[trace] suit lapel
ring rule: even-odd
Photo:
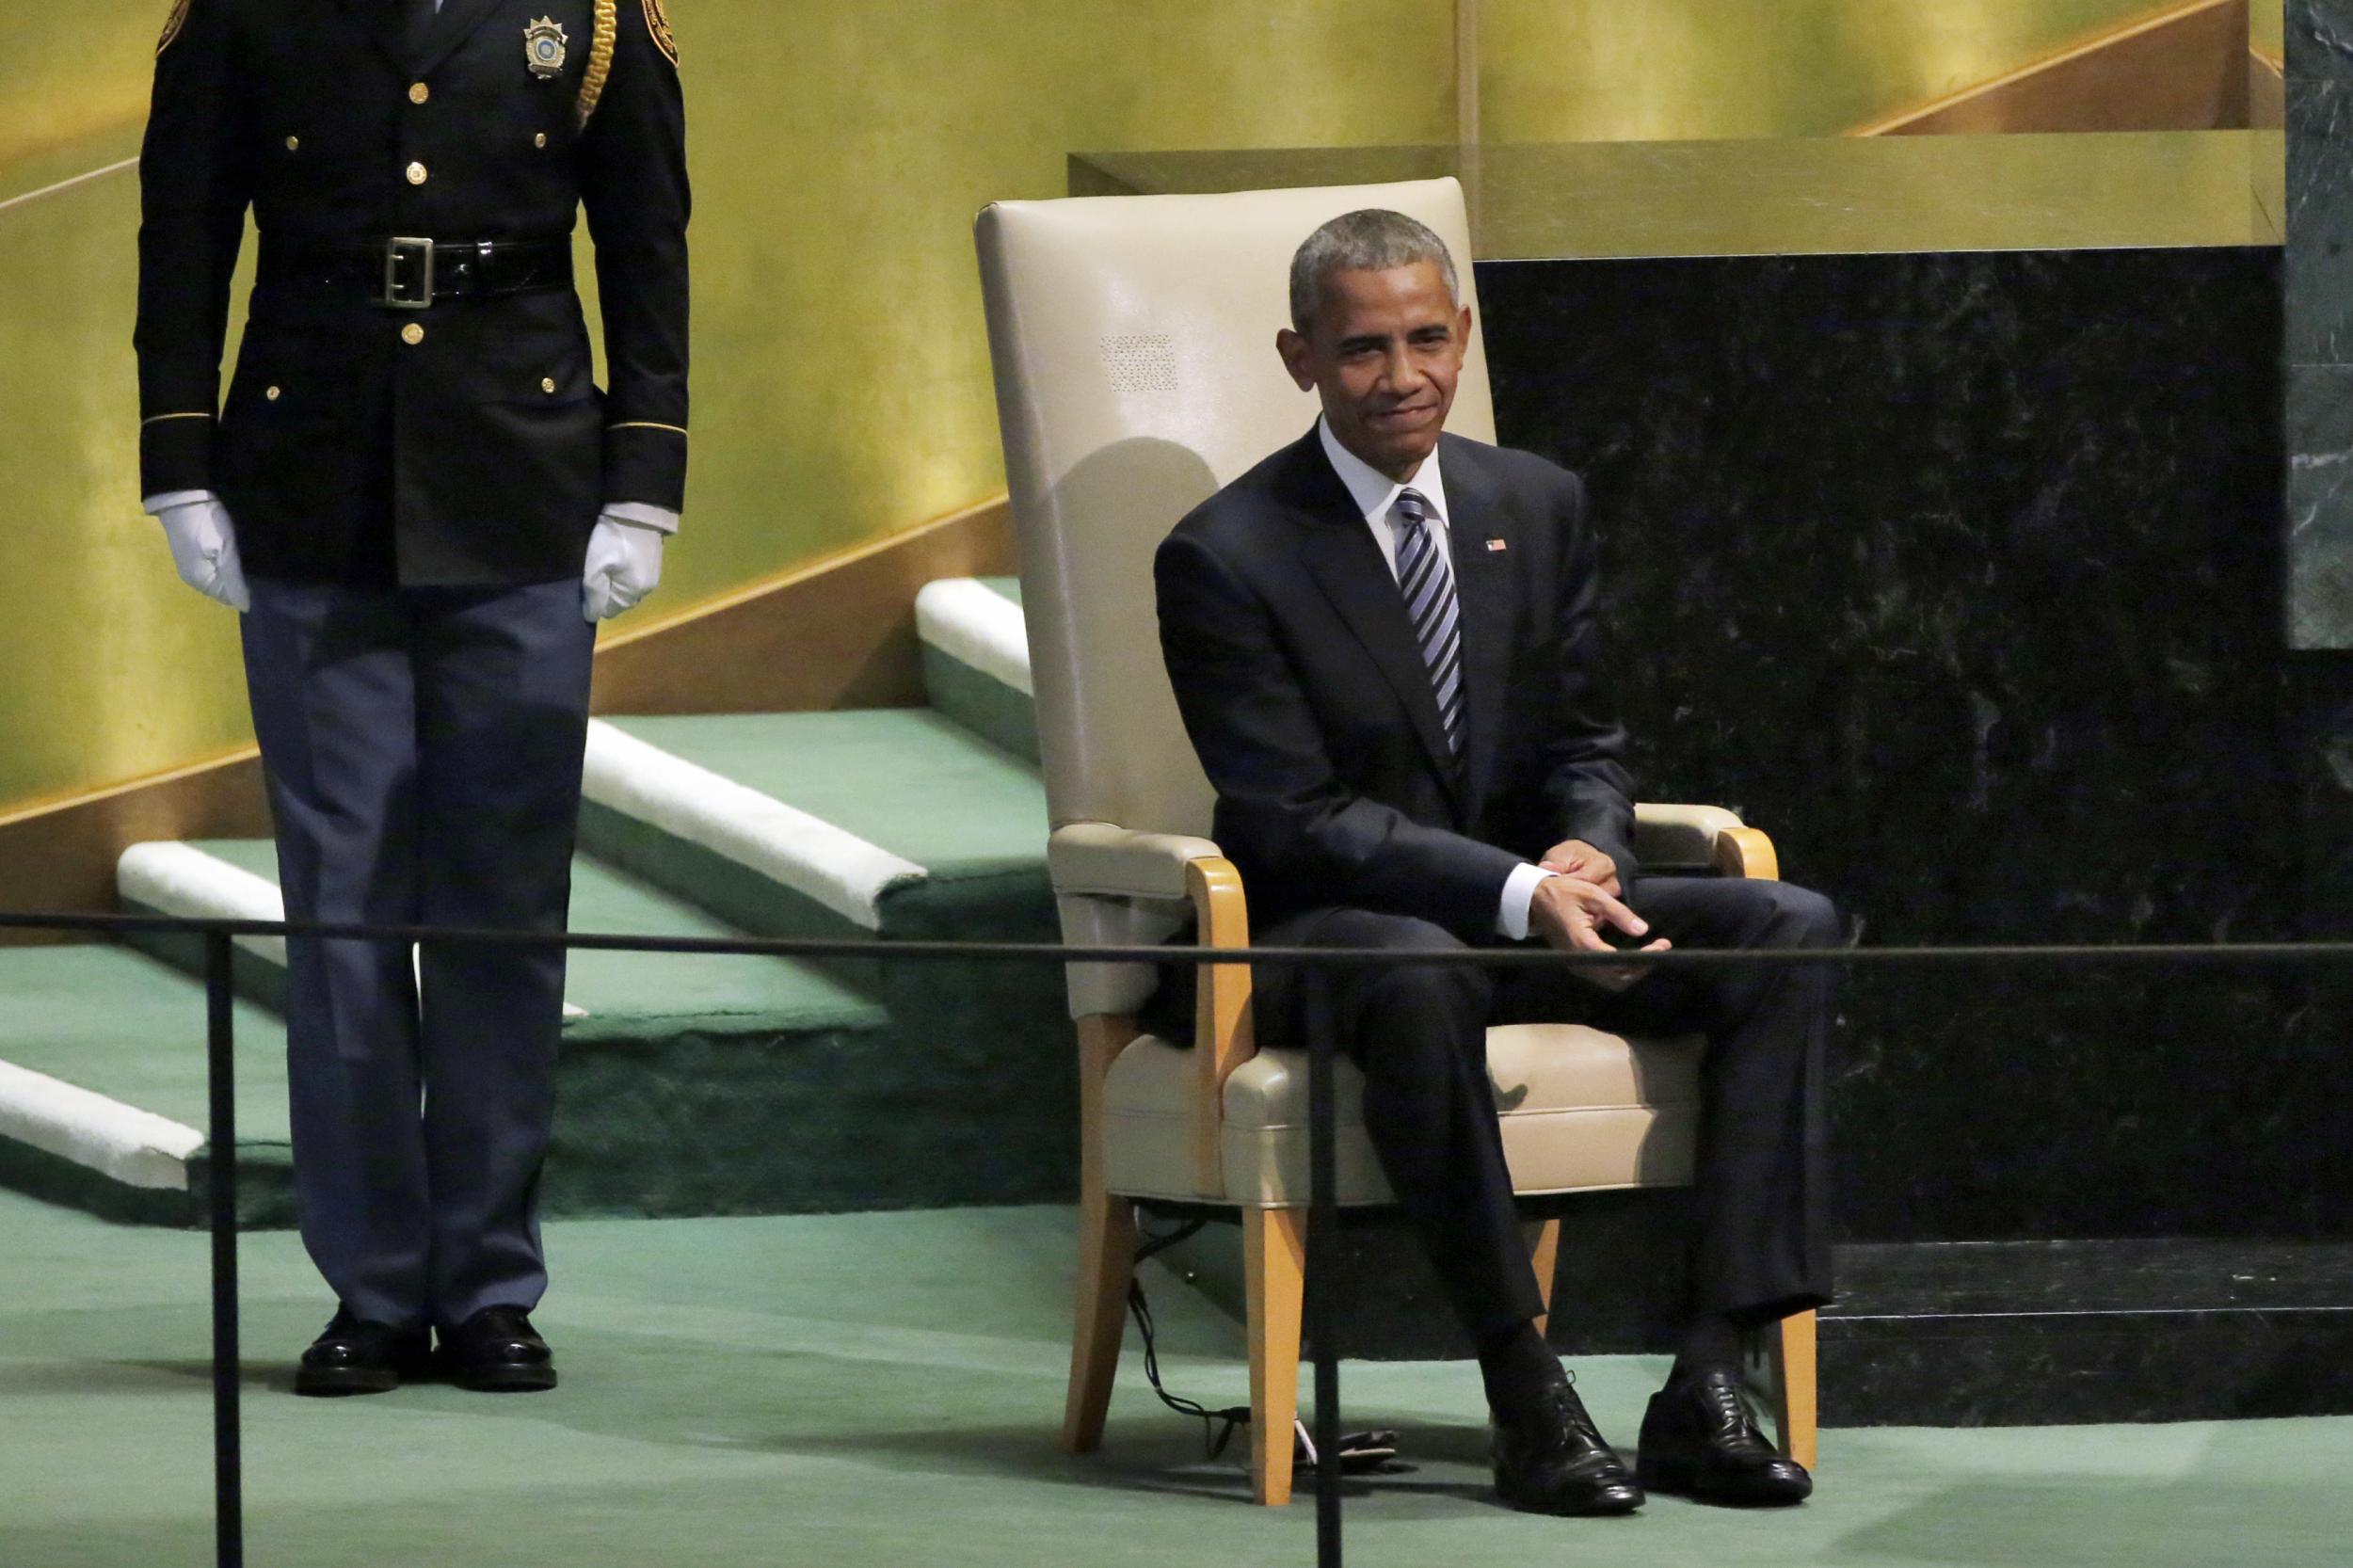
[[[1459,794],[1457,769],[1437,707],[1435,695],[1398,584],[1348,490],[1324,456],[1316,433],[1293,448],[1286,485],[1300,525],[1300,553],[1306,568],[1401,702],[1435,772],[1450,793]]]
[[[1503,510],[1474,443],[1443,437],[1442,456],[1451,556],[1459,602],[1466,736],[1466,799],[1475,803],[1486,798],[1497,753],[1508,682],[1514,608],[1514,576]],[[1489,550],[1490,539],[1502,539],[1507,550]]]
[[[429,73],[486,22],[491,12],[497,8],[501,0],[444,0],[422,44],[408,56],[408,68],[420,76]],[[522,39],[519,32],[516,41],[516,68],[522,71]]]

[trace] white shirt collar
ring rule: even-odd
[[[1324,453],[1376,536],[1394,569],[1394,533],[1388,514],[1400,492],[1412,488],[1426,500],[1443,540],[1449,521],[1439,453],[1434,447],[1407,484],[1400,484],[1370,466],[1340,443],[1327,423],[1320,414],[1317,428]]]

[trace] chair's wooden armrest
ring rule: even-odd
[[[1196,987],[1194,1159],[1196,1183],[1204,1194],[1223,1192],[1222,1145],[1223,1087],[1229,1074],[1255,1056],[1251,968],[1246,963],[1202,965]],[[1246,951],[1250,941],[1246,901],[1240,873],[1228,859],[1214,856],[1191,859],[1185,867],[1187,888],[1194,907],[1199,946]]]
[[[1695,870],[1715,868],[1717,840],[1722,832],[1743,826],[1738,815],[1728,809],[1715,806],[1645,803],[1637,804],[1633,848],[1642,868],[1656,870]]]
[[[1713,863],[1721,874],[1761,880],[1779,880],[1777,853],[1769,838],[1761,830],[1744,826],[1726,829],[1717,836]]]
[[[1746,826],[1736,812],[1714,806],[1645,803],[1636,805],[1635,852],[1643,869],[1655,871],[1713,870],[1721,874],[1767,880],[1778,880],[1777,856],[1768,835]]]
[[[1048,841],[1048,872],[1056,892],[1176,901],[1193,897],[1188,868],[1196,861],[1220,858],[1221,852],[1215,842],[1195,837],[1133,830],[1107,823],[1086,822],[1066,824],[1054,830]]]

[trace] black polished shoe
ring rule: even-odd
[[[335,1397],[387,1392],[398,1387],[403,1379],[424,1375],[430,1368],[430,1341],[423,1327],[407,1330],[360,1319],[348,1308],[340,1306],[330,1322],[300,1357],[296,1373],[295,1393],[310,1397]]]
[[[480,1311],[457,1326],[440,1330],[440,1361],[451,1381],[465,1389],[494,1392],[528,1392],[553,1388],[558,1381],[548,1344],[534,1329],[525,1309],[510,1306],[493,1306]]]
[[[1793,1505],[1806,1500],[1814,1486],[1807,1470],[1771,1447],[1763,1436],[1737,1368],[1717,1365],[1674,1378],[1650,1400],[1640,1434],[1637,1476],[1645,1488],[1724,1505],[1760,1507]]]
[[[1565,1380],[1536,1394],[1529,1408],[1508,1418],[1497,1416],[1492,1430],[1492,1454],[1497,1491],[1508,1503],[1523,1511],[1561,1515],[1611,1515],[1630,1513],[1643,1505],[1644,1496],[1600,1433],[1570,1383]]]

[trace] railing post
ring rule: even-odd
[[[220,1568],[244,1568],[237,1243],[237,1166],[234,1102],[232,946],[227,934],[211,930],[204,936],[208,1017],[209,1139],[208,1192],[212,1250],[213,1365],[215,1416],[216,1561]]]
[[[1310,1209],[1306,1251],[1305,1326],[1313,1347],[1318,1568],[1340,1568],[1343,1561],[1337,1326],[1337,1230],[1335,1066],[1337,1023],[1332,974],[1322,967],[1309,967],[1305,972],[1305,1023],[1309,1051]]]

